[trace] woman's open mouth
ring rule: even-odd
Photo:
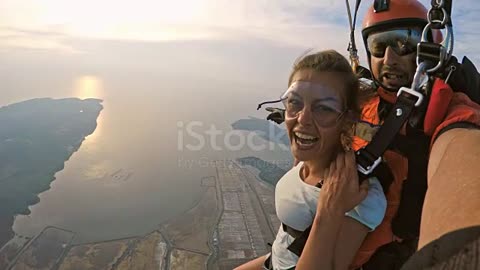
[[[300,146],[302,148],[311,148],[317,141],[318,143],[319,138],[314,136],[303,133],[298,132],[294,132],[294,137],[296,144]]]

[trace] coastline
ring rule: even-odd
[[[0,209],[0,220],[5,221],[0,227],[0,248],[15,236],[12,228],[16,215],[30,215],[29,207],[36,204],[40,201],[39,194],[50,189],[51,183],[56,180],[56,173],[63,170],[66,163],[74,153],[78,151],[86,138],[97,129],[97,119],[103,107],[100,99],[89,99],[81,100],[76,98],[58,99],[45,98],[29,100],[5,106],[0,108],[0,120],[6,126],[13,126],[14,131],[6,130],[0,137],[9,152],[17,152],[19,148],[24,151],[27,158],[20,156],[4,166],[8,167],[12,173],[3,176],[0,180],[0,199],[6,200],[8,207]],[[33,124],[37,119],[44,117],[48,123],[42,126]],[[64,130],[59,134],[56,130],[69,126],[76,126],[80,126],[79,130],[69,129]],[[58,108],[57,114],[65,114],[69,116],[59,116],[55,119],[50,118],[54,114],[52,108]],[[61,145],[55,144],[56,138],[63,138]],[[24,108],[35,107],[26,113]],[[76,115],[73,111],[80,111],[81,115]],[[12,197],[10,193],[15,193],[16,197]],[[48,159],[43,155],[48,154]]]
[[[64,254],[58,257],[54,269],[63,270],[68,270],[84,265],[84,269],[95,269],[106,267],[116,270],[128,269],[135,261],[135,267],[148,266],[152,269],[229,269],[268,252],[267,243],[272,241],[279,222],[275,214],[273,195],[274,187],[260,180],[252,170],[238,162],[233,161],[227,166],[217,161],[216,175],[202,178],[202,185],[206,189],[198,202],[183,214],[159,225],[157,229],[144,235],[104,241],[65,246]],[[34,251],[22,256],[34,241],[32,239],[15,258],[26,256],[34,257]],[[13,260],[10,265],[13,269],[20,261]],[[95,256],[87,255],[92,250],[98,250]],[[38,250],[42,249],[42,245],[35,245]],[[24,269],[37,269],[35,265],[30,265],[34,268]],[[30,258],[30,261],[40,261]]]

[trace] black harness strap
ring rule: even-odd
[[[401,153],[407,157],[408,165],[407,179],[403,183],[401,201],[396,215],[392,221],[392,230],[395,235],[404,239],[415,239],[419,236],[419,232],[423,203],[427,187],[427,174],[429,147],[431,138],[427,136],[421,130],[407,126],[407,136],[398,135],[393,143],[392,147],[398,149]]]
[[[401,128],[407,120],[415,106],[416,100],[411,97],[408,97],[406,93],[403,93],[397,97],[397,100],[393,107],[388,114],[383,124],[375,135],[370,143],[365,147],[357,151],[357,163],[360,172],[365,175],[369,175],[381,161],[381,157],[395,138]]]
[[[300,236],[296,237],[294,241],[289,245],[287,249],[298,256],[299,257],[301,256],[301,252],[302,253],[311,230],[312,226],[309,226],[306,230],[302,232]]]

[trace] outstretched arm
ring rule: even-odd
[[[476,129],[461,129],[460,128],[450,130],[439,136],[433,145],[430,157],[428,169],[428,187],[423,208],[419,245],[419,249],[432,241],[449,232],[462,228],[480,224],[480,130]]]

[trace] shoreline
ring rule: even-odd
[[[62,270],[75,269],[70,268],[72,264],[83,263],[98,263],[107,260],[110,269],[121,270],[133,258],[139,264],[154,263],[162,269],[176,269],[188,265],[188,269],[226,269],[242,263],[267,252],[267,242],[272,241],[276,230],[275,223],[271,218],[275,215],[273,205],[273,187],[260,180],[251,169],[240,165],[237,161],[233,161],[231,166],[223,166],[219,162],[216,171],[216,176],[203,177],[201,183],[206,188],[200,199],[190,209],[167,221],[159,224],[157,228],[145,234],[119,238],[78,244],[70,244],[66,246],[63,254],[59,257],[53,269]],[[16,255],[16,259],[20,258],[40,234],[33,239]],[[101,250],[97,258],[86,257],[87,251],[92,249]],[[155,255],[150,254],[145,248],[148,243],[157,247]],[[243,219],[241,223],[234,221],[239,218]],[[18,261],[13,261],[10,265],[14,266]],[[147,260],[148,256],[157,258]],[[236,240],[237,234],[240,240]]]
[[[3,210],[0,219],[7,220],[6,224],[1,224],[0,231],[0,247],[3,247],[16,236],[13,227],[16,217],[20,215],[27,216],[31,213],[30,207],[40,202],[40,194],[49,190],[52,182],[56,181],[56,174],[65,168],[65,164],[69,161],[73,154],[77,152],[87,137],[94,133],[98,125],[97,120],[103,108],[102,100],[96,99],[87,99],[83,100],[76,98],[55,99],[47,98],[41,98],[24,101],[1,107],[0,111],[1,115],[7,115],[11,118],[5,118],[6,125],[13,121],[23,121],[12,131],[19,131],[17,135],[1,143],[8,144],[12,151],[22,148],[27,158],[23,159],[18,158],[3,166],[10,166],[14,168],[13,174],[4,176],[0,182],[0,190],[4,190],[0,197],[5,197],[10,208]],[[65,123],[71,123],[76,121],[82,123],[80,131],[72,129],[68,129],[61,134],[57,134],[55,128],[64,127]],[[51,107],[59,107],[59,114],[71,115],[51,120]],[[32,125],[28,121],[36,121],[35,117],[48,119],[44,127]],[[27,166],[36,160],[46,160],[41,156],[47,153],[49,158],[40,166],[36,165]],[[8,193],[9,189],[15,192],[21,191],[15,198],[11,198]],[[52,144],[52,140],[63,139],[63,144]],[[82,110],[83,115],[72,115],[75,110]],[[24,112],[29,105],[37,110]]]

